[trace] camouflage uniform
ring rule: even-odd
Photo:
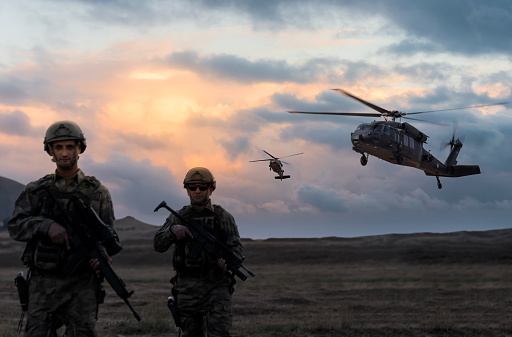
[[[11,238],[28,243],[21,260],[30,268],[28,317],[24,336],[56,336],[56,329],[66,324],[65,336],[96,336],[95,325],[102,287],[96,274],[89,266],[88,259],[81,264],[73,275],[64,275],[60,269],[73,254],[73,248],[70,252],[64,246],[53,244],[47,235],[50,225],[55,221],[64,226],[63,222],[56,218],[56,205],[48,202],[51,198],[44,189],[34,192],[36,188],[44,185],[50,188],[72,214],[72,203],[68,204],[70,196],[76,193],[87,204],[89,203],[106,225],[113,227],[114,217],[112,201],[108,189],[95,178],[86,175],[80,170],[70,179],[65,179],[56,173],[47,175],[39,180],[29,183],[16,202],[13,214],[7,225]]]
[[[154,239],[154,249],[159,252],[166,252],[174,243],[173,264],[177,274],[171,281],[174,285],[173,290],[180,316],[181,327],[184,337],[203,336],[205,329],[209,337],[218,336],[230,336],[229,331],[232,324],[232,306],[231,295],[234,289],[234,279],[230,273],[226,273],[217,266],[217,262],[203,249],[200,259],[192,260],[187,254],[191,248],[193,242],[181,240],[177,240],[171,230],[172,226],[181,223],[172,213],[163,225],[156,233]],[[179,212],[184,218],[193,218],[202,224],[204,228],[229,247],[233,249],[234,253],[242,257],[242,247],[234,217],[220,206],[214,205],[209,201],[205,208],[199,213],[190,205],[183,208]]]

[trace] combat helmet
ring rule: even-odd
[[[212,186],[214,191],[216,187],[216,182],[214,177],[210,171],[206,168],[202,167],[196,167],[189,170],[186,175],[183,182],[185,189],[188,184],[208,184]]]
[[[47,130],[44,140],[44,149],[50,156],[50,145],[52,142],[66,140],[78,140],[80,144],[81,149],[80,153],[84,152],[87,146],[86,144],[86,140],[82,131],[76,123],[72,121],[65,120],[53,123]]]

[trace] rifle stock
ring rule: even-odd
[[[206,249],[208,253],[217,259],[221,258],[224,259],[229,270],[244,281],[249,277],[241,271],[240,268],[244,269],[248,274],[254,277],[254,273],[243,265],[243,259],[235,255],[232,250],[210,233],[203,228],[202,226],[192,219],[188,220],[183,217],[177,212],[168,206],[164,200],[155,208],[154,212],[157,212],[162,207],[168,210],[181,221],[182,224],[186,226],[190,230],[197,241],[191,251],[191,257],[198,257],[202,249]]]

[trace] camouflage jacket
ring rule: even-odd
[[[192,205],[185,206],[178,213],[185,218],[192,218],[201,223],[203,227],[220,241],[232,249],[234,253],[242,258],[243,256],[243,250],[238,229],[233,216],[219,205],[213,205],[210,200],[207,205],[201,212],[197,212]],[[179,271],[185,269],[193,269],[216,268],[216,261],[212,261],[211,257],[203,250],[199,261],[190,261],[187,255],[191,247],[191,242],[187,240],[177,240],[171,230],[173,225],[180,224],[180,220],[171,213],[167,220],[156,233],[154,237],[154,249],[158,252],[166,252],[174,243],[173,262],[174,268]]]
[[[50,174],[36,181],[29,183],[16,201],[12,217],[9,220],[7,225],[10,236],[16,241],[31,242],[46,236],[50,226],[57,219],[52,219],[52,214],[44,214],[43,210],[45,203],[49,197],[44,189],[34,192],[34,190],[44,185],[56,191],[63,204],[69,206],[73,204],[67,202],[74,193],[81,197],[85,203],[90,204],[104,223],[114,229],[114,215],[113,206],[110,194],[107,188],[101,184],[99,180],[91,176],[87,176],[79,169],[76,175],[70,179],[65,179],[56,173]],[[68,211],[73,212],[72,207]]]

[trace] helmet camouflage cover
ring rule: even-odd
[[[208,184],[212,186],[215,191],[216,186],[216,182],[214,177],[210,171],[206,168],[202,167],[196,167],[189,170],[186,175],[183,182],[185,189],[188,184]]]
[[[81,149],[80,153],[84,152],[86,148],[86,140],[82,131],[78,125],[74,121],[59,121],[54,123],[47,129],[46,134],[44,140],[44,149],[47,153],[51,155],[50,150],[50,144],[55,141],[72,140],[76,140],[80,143]]]

